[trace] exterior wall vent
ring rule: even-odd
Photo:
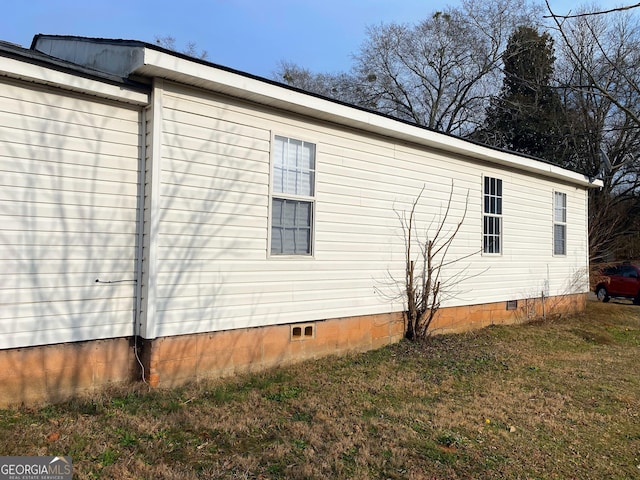
[[[315,324],[301,324],[297,325],[291,325],[291,333],[290,337],[291,341],[296,341],[307,340],[315,338]]]

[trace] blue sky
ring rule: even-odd
[[[178,48],[189,42],[195,42],[200,50],[207,50],[209,61],[269,78],[281,60],[292,61],[317,72],[338,72],[349,68],[351,54],[357,51],[364,38],[366,26],[389,22],[416,22],[436,10],[457,4],[456,0],[167,0],[146,1],[134,0],[87,0],[9,0],[3,4],[3,13],[0,22],[0,39],[28,47],[36,33],[131,39],[153,42],[155,38],[169,35],[175,37]],[[568,0],[550,0],[555,13],[565,13],[577,4]],[[606,9],[618,5],[620,1],[601,0],[597,3]]]

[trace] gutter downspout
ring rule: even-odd
[[[146,169],[146,114],[144,108],[140,110],[139,131],[140,152],[139,179],[139,193],[137,209],[138,213],[138,225],[136,257],[136,275],[135,306],[133,331],[134,351],[135,357],[141,369],[141,377],[143,382],[147,383],[146,379],[145,368],[139,354],[139,349],[142,344],[141,340],[142,322],[146,322],[146,318],[143,314],[142,295],[143,274],[144,234],[145,221],[144,220],[145,185]]]
[[[143,221],[143,256],[147,261],[143,262],[141,294],[144,297],[141,302],[141,318],[139,335],[143,341],[142,363],[147,372],[146,380],[150,387],[157,387],[160,381],[159,362],[155,345],[155,341],[157,334],[157,320],[156,311],[158,264],[157,260],[158,250],[158,239],[160,212],[160,178],[162,158],[162,141],[163,99],[164,83],[163,79],[154,78],[150,103],[145,110],[144,140],[146,146],[145,151],[146,157],[144,177],[145,189]]]

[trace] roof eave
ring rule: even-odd
[[[132,88],[123,83],[112,82],[74,70],[68,67],[63,69],[59,64],[49,63],[40,59],[35,60],[30,58],[3,54],[6,52],[0,52],[3,59],[1,76],[44,85],[51,86],[74,92],[96,96],[101,98],[123,102],[139,106],[147,105],[149,100],[148,93],[138,88]]]
[[[163,78],[232,96],[280,109],[353,128],[378,134],[515,169],[521,170],[585,187],[602,187],[602,181],[535,159],[477,144],[463,139],[424,128],[369,111],[296,90],[239,72],[220,68],[214,65],[195,61],[147,46],[145,50],[143,64],[131,72],[139,75]]]

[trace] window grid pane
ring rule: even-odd
[[[554,213],[554,217],[556,222],[561,222],[566,223],[566,194],[558,192],[555,192],[554,199],[555,197]]]
[[[559,255],[566,255],[566,225],[555,224],[554,227],[554,254]]]
[[[271,226],[271,245],[270,249],[272,255],[310,255],[312,251],[312,237],[315,172],[315,162],[316,148],[314,144],[290,138],[279,136],[274,136],[273,149],[272,211]],[[292,196],[305,198],[287,198]]]
[[[483,252],[493,254],[501,254],[502,194],[502,180],[497,178],[488,177],[484,177],[484,189],[483,194],[484,200],[483,239]]]
[[[274,172],[273,191],[276,193],[282,193],[295,195],[314,196],[315,162],[315,145],[297,140],[276,136],[274,142]]]
[[[276,198],[272,198],[272,213],[271,254],[311,254],[311,239],[312,203],[302,201]]]
[[[554,192],[554,214],[553,237],[553,247],[554,255],[566,255],[567,247],[567,227],[566,223],[567,219],[567,197],[565,193],[559,192]]]

